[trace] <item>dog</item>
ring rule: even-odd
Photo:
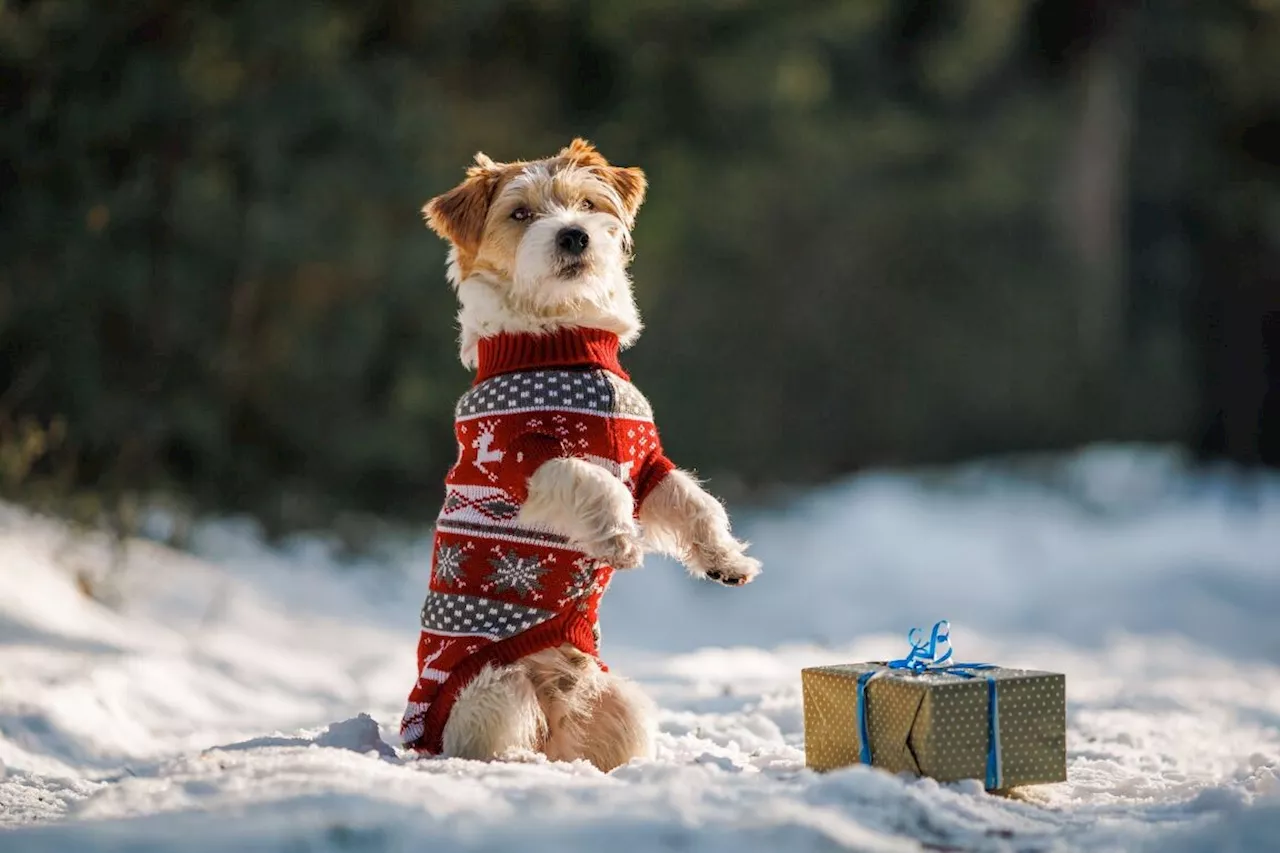
[[[426,203],[425,223],[449,244],[447,276],[459,300],[460,360],[477,375],[455,409],[458,456],[446,479],[446,495],[436,524],[431,573],[417,653],[418,673],[401,725],[402,742],[420,753],[486,761],[540,753],[552,760],[586,760],[605,772],[653,752],[655,708],[636,684],[613,673],[599,658],[598,604],[615,570],[638,568],[645,552],[662,552],[683,561],[693,575],[735,587],[757,577],[762,567],[733,533],[723,504],[663,454],[650,406],[618,362],[619,351],[635,342],[642,327],[628,271],[633,254],[632,229],[648,185],[641,168],[612,166],[591,143],[578,137],[551,158],[500,163],[479,152],[461,184]]]

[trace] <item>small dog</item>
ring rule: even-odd
[[[651,702],[634,684],[610,672],[598,658],[597,606],[614,570],[638,567],[646,550],[679,558],[694,575],[735,587],[753,580],[761,568],[732,533],[724,506],[662,453],[651,409],[618,362],[618,351],[634,342],[642,328],[627,269],[632,257],[631,229],[647,188],[641,169],[612,166],[588,141],[576,139],[552,158],[500,164],[479,153],[461,185],[431,200],[423,210],[429,227],[450,243],[447,275],[459,296],[460,360],[478,375],[456,407],[457,460],[449,473],[435,536],[430,583],[418,649],[419,674],[400,728],[405,745],[425,753],[484,760],[537,751],[554,760],[586,759],[605,772],[652,751],[654,716]]]

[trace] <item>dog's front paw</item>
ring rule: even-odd
[[[614,533],[594,542],[586,544],[583,549],[589,556],[618,570],[638,568],[642,563],[644,550],[638,530],[632,529]]]
[[[697,567],[706,578],[728,586],[740,586],[750,582],[763,570],[758,560],[739,551],[722,550],[709,552],[705,551],[698,554]]]

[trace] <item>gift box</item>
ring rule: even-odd
[[[953,663],[946,621],[937,623],[926,641],[917,628],[908,635],[913,651],[901,660],[806,668],[802,670],[806,764],[816,770],[829,770],[859,763],[949,781],[980,778],[989,790],[1066,780],[1065,733],[1065,676],[1059,673],[1006,668],[983,663]]]

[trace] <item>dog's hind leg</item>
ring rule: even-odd
[[[513,752],[542,750],[546,735],[546,722],[534,686],[524,668],[518,665],[499,667],[487,666],[460,691],[442,733],[444,756],[480,760],[491,760]]]
[[[607,772],[636,758],[652,758],[655,724],[655,712],[652,702],[634,682],[608,673],[603,673],[604,685],[589,716],[585,722],[581,746],[582,756],[602,770]]]
[[[654,711],[651,701],[634,683],[602,670],[594,660],[570,645],[532,655],[525,663],[548,723],[548,734],[544,751],[548,758],[560,761],[587,760],[606,773],[634,758],[651,756],[653,748]]]

